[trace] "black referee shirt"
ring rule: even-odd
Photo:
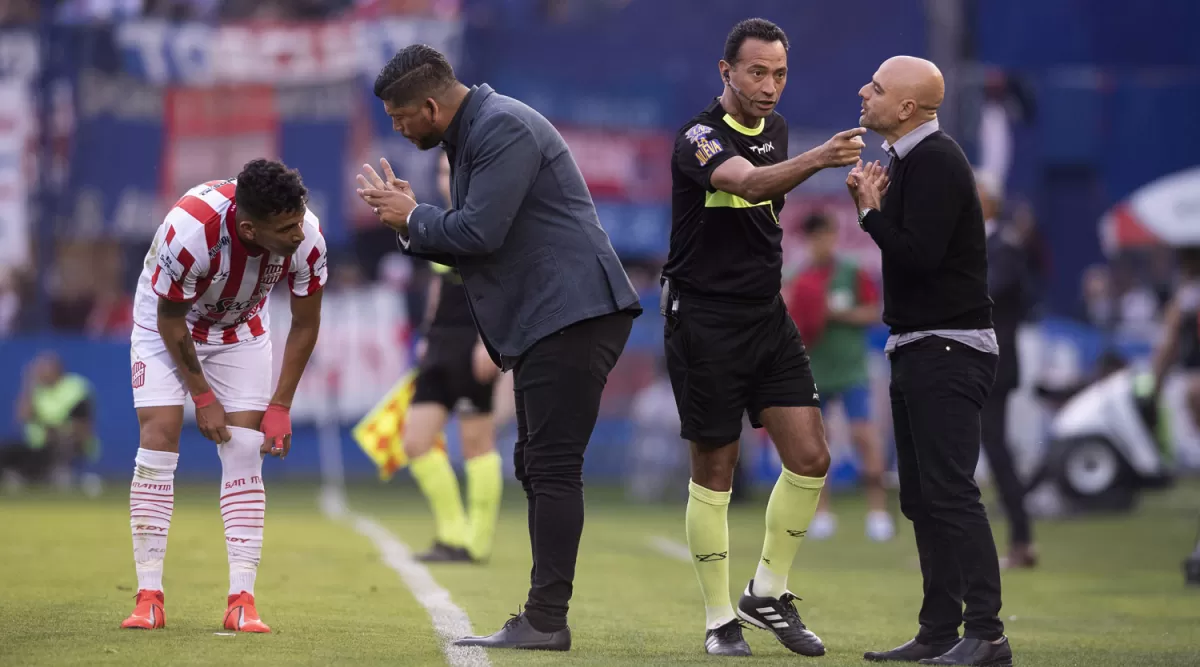
[[[442,280],[439,292],[439,298],[434,316],[429,326],[430,329],[475,329],[475,324],[471,313],[467,294],[461,278],[456,270],[435,263],[431,265],[435,272],[439,274]]]
[[[663,272],[682,293],[729,301],[764,302],[774,299],[781,289],[782,233],[777,217],[784,204],[783,198],[755,205],[738,196],[715,190],[711,183],[711,175],[718,166],[734,156],[741,156],[758,168],[787,160],[787,124],[782,116],[774,112],[753,129],[743,126],[726,113],[717,99],[706,109],[683,126],[677,135],[672,158],[672,224],[669,253]]]

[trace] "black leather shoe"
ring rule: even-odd
[[[571,633],[569,627],[553,632],[543,632],[534,628],[523,613],[514,616],[497,632],[488,636],[468,636],[454,642],[458,646],[477,646],[487,648],[500,648],[538,650],[569,651],[571,645]]]
[[[944,654],[935,658],[919,660],[919,664],[928,665],[961,665],[985,667],[1012,667],[1013,663],[1011,649],[1007,637],[1002,637],[998,643],[972,638],[964,638],[953,648]]]
[[[955,647],[959,640],[942,643],[929,644],[921,643],[914,639],[898,647],[887,651],[877,652],[864,652],[864,659],[868,661],[883,662],[887,661],[906,662],[917,662],[921,660],[940,656]]]
[[[417,561],[428,563],[445,563],[462,562],[471,563],[475,562],[466,549],[462,547],[451,546],[441,542],[435,542],[429,550],[415,557]]]

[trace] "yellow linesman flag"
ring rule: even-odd
[[[405,467],[408,463],[402,440],[407,413],[415,388],[416,370],[405,375],[352,430],[352,436],[357,443],[379,468],[381,481],[388,481],[396,471]],[[445,433],[440,433],[436,445],[439,449],[446,450]]]

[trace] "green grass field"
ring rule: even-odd
[[[270,486],[266,547],[257,586],[260,611],[275,633],[264,636],[220,636],[228,573],[215,484],[178,490],[165,575],[168,628],[154,632],[122,631],[117,626],[132,608],[134,589],[126,490],[115,485],[96,500],[37,493],[0,501],[0,665],[185,665],[218,664],[290,665],[373,664],[440,665],[447,663],[429,616],[395,572],[383,563],[374,544],[348,524],[327,519],[319,510],[315,488]],[[1006,574],[1004,615],[1019,666],[1200,666],[1200,590],[1184,588],[1179,564],[1191,546],[1200,499],[1200,487],[1192,485],[1147,498],[1136,515],[1037,525],[1044,565],[1036,571]],[[631,506],[612,491],[592,490],[571,616],[575,647],[568,655],[493,651],[487,655],[493,665],[673,665],[721,663],[703,654],[703,612],[692,567],[649,546],[654,537],[683,541],[683,506]],[[814,659],[791,655],[763,631],[746,631],[755,654],[746,664],[862,665],[862,650],[891,647],[913,636],[921,586],[910,532],[903,523],[900,536],[888,545],[869,543],[861,532],[862,505],[850,497],[839,499],[840,533],[831,541],[804,544],[789,583],[802,598],[800,613],[830,648],[826,657]],[[429,571],[480,632],[496,629],[523,601],[528,579],[529,551],[519,487],[508,485],[495,556],[487,566],[432,566]],[[433,534],[424,503],[406,483],[381,486],[370,482],[349,490],[350,510],[375,519],[413,549],[424,549]],[[730,509],[732,586],[738,594],[753,570],[761,542],[764,498]]]

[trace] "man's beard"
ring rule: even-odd
[[[424,151],[438,147],[442,141],[442,136],[433,134],[431,134],[419,138],[417,144],[418,149]]]

